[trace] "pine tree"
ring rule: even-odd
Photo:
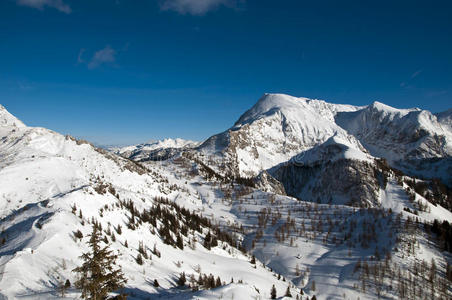
[[[206,279],[206,281],[204,285],[207,289],[215,288],[215,279],[213,275],[211,273]]]
[[[218,276],[215,283],[215,287],[220,287],[222,285],[220,277]]]
[[[82,298],[87,299],[98,300],[106,298],[109,292],[122,288],[127,281],[124,276],[120,267],[115,269],[115,267],[118,256],[114,254],[112,250],[110,250],[108,244],[101,249],[102,234],[97,226],[93,226],[93,230],[87,243],[91,247],[91,252],[84,253],[79,257],[84,261],[82,265],[74,269],[73,271],[79,274],[80,278],[75,282],[75,286],[82,290]]]
[[[59,289],[61,297],[64,298],[66,293],[66,290],[71,287],[69,286],[71,285],[69,279],[68,279],[64,282],[66,283],[60,282],[59,285]]]
[[[301,271],[298,262],[296,265],[295,272],[295,276],[300,276],[301,275]]]
[[[288,286],[286,290],[285,296],[288,297],[292,297],[291,293],[290,292],[290,287]]]
[[[154,281],[154,287],[159,287],[159,284],[156,278]]]
[[[177,235],[176,243],[177,247],[181,249],[182,250],[184,249],[183,240],[181,236],[182,235]]]
[[[144,261],[143,263],[143,258],[141,254],[139,253],[137,256],[136,260],[137,264],[142,265],[143,265]]]
[[[80,230],[76,230],[78,231],[74,232],[74,237],[79,239],[82,240],[83,236],[83,234]]]
[[[450,264],[448,263],[450,262],[447,262],[446,271],[446,276],[449,281],[452,281],[452,268]]]
[[[184,272],[182,272],[178,280],[178,285],[180,286],[184,286],[186,282],[186,277]]]
[[[256,259],[254,255],[252,255],[251,262],[249,263],[253,264],[256,264]]]
[[[276,299],[276,289],[274,284],[271,289],[270,295],[271,293],[271,299]]]
[[[122,233],[122,228],[120,224],[118,224],[117,228],[115,228],[116,231],[118,235],[121,235]]]
[[[210,232],[210,230],[206,236],[205,235],[204,242],[204,247],[209,250],[211,249],[211,239],[212,237]]]

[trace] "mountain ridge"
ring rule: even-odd
[[[430,112],[418,108],[398,109],[376,101],[366,106],[357,106],[342,104],[334,104],[321,100],[294,97],[282,94],[264,94],[255,105],[241,115],[231,128],[207,139],[197,148],[202,156],[221,161],[220,165],[230,165],[231,169],[224,171],[232,176],[252,177],[287,161],[299,154],[324,142],[335,135],[344,140],[352,140],[355,149],[359,151],[364,148],[374,157],[387,159],[395,168],[414,158],[441,158],[450,157],[452,153],[452,131],[438,121],[436,116]],[[440,117],[440,121],[447,122],[448,113],[443,113]],[[432,177],[445,177],[441,174],[432,174]],[[418,165],[405,170],[415,169]]]

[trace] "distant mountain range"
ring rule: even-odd
[[[193,148],[197,147],[200,142],[196,142],[179,138],[174,139],[168,138],[163,140],[152,140],[148,142],[141,144],[129,146],[121,147],[108,147],[107,149],[112,152],[119,155],[130,158],[137,161],[158,160],[165,160],[173,156],[181,150]]]

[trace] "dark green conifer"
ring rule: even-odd
[[[127,281],[124,276],[120,267],[116,267],[116,261],[118,257],[113,251],[109,249],[109,244],[101,248],[100,244],[102,240],[102,233],[97,226],[93,226],[93,230],[87,243],[90,247],[91,251],[80,255],[83,262],[82,266],[77,267],[72,271],[79,274],[79,279],[75,282],[75,286],[82,290],[82,299],[89,299],[98,300],[106,298],[109,292],[122,288]]]

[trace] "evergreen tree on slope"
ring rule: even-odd
[[[90,239],[87,243],[91,248],[91,252],[83,253],[80,257],[83,261],[82,265],[72,270],[80,275],[79,280],[75,281],[75,286],[82,290],[82,299],[98,300],[106,298],[109,292],[122,288],[127,281],[124,276],[120,267],[116,267],[116,260],[119,257],[110,250],[108,245],[101,247],[100,243],[103,242],[102,233],[96,225],[94,225],[92,233],[89,235]]]

